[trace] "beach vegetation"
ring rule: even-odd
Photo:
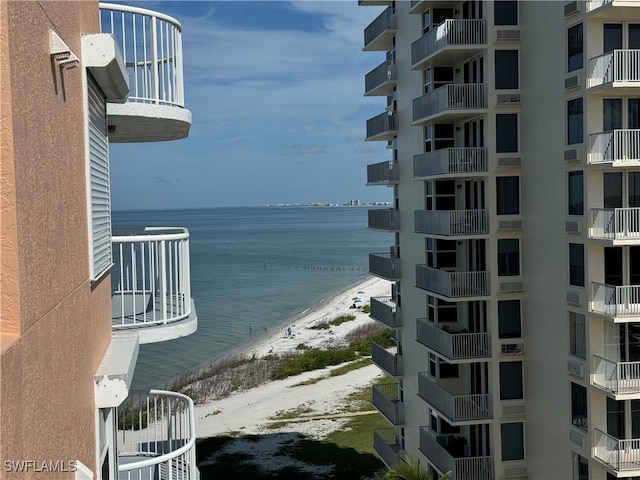
[[[377,480],[449,480],[452,472],[448,472],[441,477],[436,478],[422,463],[419,459],[412,458],[405,455],[400,455],[398,458],[397,463],[395,467],[383,470],[378,473],[375,478]]]
[[[357,338],[351,341],[349,345],[350,348],[360,353],[360,355],[367,356],[371,356],[371,345],[373,341],[383,347],[390,347],[395,345],[395,341],[391,330],[387,328],[382,328],[365,337]]]
[[[272,420],[297,419],[299,417],[306,414],[312,413],[313,409],[311,408],[309,403],[305,403],[291,410],[287,411],[282,410],[278,411],[275,415],[268,419]]]
[[[337,326],[342,324],[343,323],[355,320],[357,318],[353,315],[342,315],[330,321],[329,324],[333,326]]]
[[[309,371],[325,368],[332,365],[336,365],[358,359],[354,350],[350,348],[343,348],[341,349],[331,349],[327,350],[313,349],[307,351],[300,356],[287,359],[278,367],[273,372],[271,378],[275,381]]]
[[[362,309],[362,312],[366,314],[370,314],[371,310],[371,308],[370,304],[366,304]]]
[[[312,348],[304,343],[300,343],[296,346],[296,350],[308,350]]]
[[[140,430],[146,428],[148,423],[147,414],[146,412],[136,412],[138,413],[123,415],[119,416],[118,421],[118,430]]]

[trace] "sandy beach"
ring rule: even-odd
[[[199,438],[232,433],[250,434],[273,433],[278,431],[274,424],[284,413],[289,412],[288,418],[295,417],[294,427],[289,423],[284,431],[293,431],[316,438],[321,438],[340,427],[349,416],[344,410],[347,395],[370,385],[382,373],[376,366],[370,365],[339,376],[326,377],[331,368],[309,372],[282,380],[272,381],[251,389],[237,392],[226,398],[212,401],[196,407],[196,427]],[[354,329],[369,323],[376,323],[360,308],[351,308],[355,303],[363,306],[369,303],[371,297],[386,296],[390,295],[391,282],[369,276],[365,280],[342,292],[312,311],[306,312],[280,331],[245,350],[244,355],[258,358],[273,354],[278,355],[294,352],[300,343],[310,347],[324,348],[345,344],[345,336]],[[311,329],[316,325],[329,322],[341,315],[355,315],[357,319],[324,329]],[[320,379],[314,383],[300,384],[311,379]]]

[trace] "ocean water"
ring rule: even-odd
[[[157,344],[141,345],[132,389],[160,388],[185,371],[203,367],[285,326],[288,320],[311,308],[367,275],[369,253],[387,251],[393,241],[389,234],[367,230],[367,207],[239,207],[227,208],[113,212],[113,227],[132,226],[154,226],[187,227],[190,233],[192,295],[198,316],[198,331],[190,336]]]

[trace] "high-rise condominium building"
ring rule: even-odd
[[[187,137],[192,115],[184,106],[181,40],[182,28],[175,19],[154,11],[89,1],[0,1],[0,478],[5,479],[197,479],[193,402],[180,393],[153,390],[135,398],[130,389],[140,344],[167,341],[196,331],[197,319],[190,292],[189,233],[185,228],[118,230],[111,223],[109,143],[115,142],[153,142]],[[119,160],[136,163],[136,157]]]
[[[370,211],[369,227],[394,233],[389,251],[370,255],[370,272],[395,282],[390,298],[372,298],[372,316],[395,331],[397,349],[373,348],[373,359],[395,382],[374,387],[374,405],[388,418],[391,427],[374,432],[374,448],[389,466],[395,463],[400,452],[419,459],[440,474],[451,470],[453,480],[535,479],[548,480],[640,478],[640,0],[547,1],[405,1],[361,0],[377,17],[364,31],[364,50],[380,56],[381,64],[365,76],[365,95],[387,97],[377,116],[367,120],[367,141],[386,141],[390,158],[368,166],[368,184],[393,187],[394,209]]]

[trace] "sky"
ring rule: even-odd
[[[366,187],[366,166],[391,159],[385,142],[365,142],[366,120],[383,112],[386,105],[385,97],[364,97],[364,76],[384,60],[386,52],[363,52],[363,30],[383,10],[379,7],[358,7],[357,0],[311,1],[165,1],[119,2],[161,12],[177,19],[182,25],[184,68],[185,105],[192,113],[192,125],[188,139],[165,142],[110,145],[112,206],[113,210],[249,206],[284,203],[345,202],[356,199],[362,202],[391,201],[392,191],[384,187]]]

